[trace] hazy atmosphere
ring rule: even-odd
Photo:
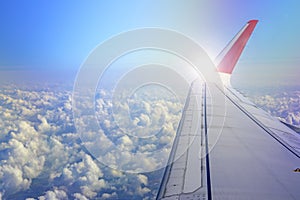
[[[94,105],[98,130],[85,129],[93,117],[90,113],[81,113],[83,117],[82,121],[75,121],[74,106],[88,105],[85,101],[73,102],[78,73],[85,61],[96,47],[116,35],[130,30],[153,27],[171,30],[181,33],[200,45],[213,61],[225,46],[245,24],[249,20],[258,18],[259,22],[232,75],[232,86],[237,89],[260,107],[281,120],[291,125],[300,126],[300,84],[299,80],[300,68],[300,11],[300,3],[296,0],[281,1],[267,0],[192,0],[188,2],[178,1],[95,1],[39,1],[35,0],[23,1],[0,1],[0,178],[0,199],[124,199],[152,199],[156,196],[163,173],[162,168],[166,163],[183,109],[187,85],[178,83],[183,76],[189,78],[194,75],[188,70],[180,69],[172,74],[168,73],[170,69],[149,75],[161,80],[171,78],[179,93],[164,85],[157,85],[151,88],[146,84],[136,88],[127,99],[112,97],[118,88],[109,85],[115,76],[123,77],[132,71],[126,69],[131,65],[138,66],[142,62],[130,62],[137,57],[120,62],[110,63],[113,70],[102,80],[98,80],[98,86],[86,92],[94,92]],[[149,64],[151,59],[155,57],[154,65],[165,59],[171,63],[169,56],[150,54],[136,54]],[[98,162],[89,149],[102,148],[101,155],[107,163]],[[74,124],[80,124],[86,132],[86,147],[78,135],[79,128]],[[110,143],[97,135],[97,131],[107,136],[118,149],[111,149]],[[126,152],[143,152],[140,158]],[[87,145],[91,141],[97,141],[97,147]],[[112,45],[111,50],[119,49]]]

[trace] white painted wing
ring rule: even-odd
[[[166,169],[157,199],[235,199],[239,200],[246,199],[300,199],[300,173],[293,171],[300,166],[300,136],[294,131],[283,124],[278,120],[257,107],[232,88],[226,88],[225,93],[217,87],[210,86],[210,92],[214,92],[221,96],[225,94],[227,105],[227,113],[218,113],[218,105],[211,105],[209,99],[204,90],[205,84],[193,84],[188,97],[171,155],[176,154],[182,155],[177,159],[173,159],[177,156],[170,157],[170,164]],[[211,124],[210,122],[212,117],[221,118],[225,117],[224,123]],[[200,95],[207,100],[199,98]],[[205,125],[205,117],[208,123]],[[203,106],[198,107],[199,103]],[[196,98],[198,98],[198,105]]]
[[[295,169],[300,168],[300,135],[283,124],[278,120],[256,106],[231,87],[228,80],[224,82],[224,90],[215,85],[197,81],[192,84],[188,95],[169,160],[169,164],[166,168],[157,197],[157,199],[170,199],[227,200],[242,200],[246,199],[265,200],[300,199],[300,173]],[[246,25],[229,44],[220,55],[224,56],[218,64],[218,71],[228,79],[258,20],[251,20]],[[226,106],[226,112],[222,112],[221,106]],[[217,99],[211,102],[211,96]]]

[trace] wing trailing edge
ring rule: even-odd
[[[241,54],[251,35],[255,27],[258,22],[258,20],[251,20],[247,22],[247,23],[237,34],[229,43],[217,57],[216,62],[218,72],[227,74],[231,74]]]

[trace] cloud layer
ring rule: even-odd
[[[139,173],[133,174],[119,171],[108,167],[99,162],[83,147],[74,125],[72,115],[72,91],[63,88],[57,89],[46,88],[42,89],[18,89],[11,86],[2,88],[0,95],[0,199],[14,198],[25,199],[88,199],[101,198],[105,199],[126,198],[153,198],[158,187],[161,173],[163,171],[143,174]],[[147,166],[151,169],[166,162],[168,155],[181,113],[182,104],[173,99],[162,97],[149,98],[149,94],[144,93],[134,97],[125,102],[113,102],[106,98],[108,91],[99,91],[95,100],[97,117],[101,130],[109,140],[117,146],[125,154],[119,155],[110,150],[102,152],[103,156],[116,164],[138,168]],[[120,123],[115,121],[117,115],[122,118],[128,117],[130,123],[123,123],[120,129]],[[159,150],[163,152],[164,157],[153,157],[151,153]],[[100,148],[107,149],[103,138],[98,138]],[[130,153],[140,151],[143,155],[137,159]],[[88,134],[94,140],[95,134],[92,129]],[[115,104],[120,104],[114,112],[114,116],[112,110]],[[122,116],[125,108],[127,114]],[[86,114],[87,118],[92,117]],[[128,116],[128,107],[130,111]]]
[[[247,92],[249,93],[249,97],[254,103],[268,112],[272,115],[289,124],[296,126],[300,126],[300,91],[292,89],[291,90],[287,89],[284,91],[280,91],[274,92],[271,91],[262,93],[260,92],[254,93],[256,92]]]

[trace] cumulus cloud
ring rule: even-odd
[[[47,150],[47,145],[43,138],[43,136],[38,134],[32,125],[25,121],[20,121],[17,127],[18,131],[17,133],[13,132],[10,133],[10,137],[7,143],[1,143],[1,151],[5,151],[7,156],[6,159],[1,160],[0,171],[0,179],[3,180],[0,189],[1,190],[6,193],[11,193],[16,191],[25,190],[29,188],[33,178],[35,178],[40,174],[43,169],[45,161],[45,157],[44,155]]]
[[[63,170],[62,177],[65,183],[67,183],[73,187],[75,187],[75,185],[80,188],[82,194],[89,198],[94,198],[100,190],[106,187],[107,187],[105,180],[103,178],[103,174],[101,170],[94,160],[89,155],[85,154],[81,161],[72,164],[68,164]]]
[[[87,200],[89,199],[80,193],[76,193],[72,196],[74,196],[75,200]]]
[[[123,96],[123,93],[118,97],[111,99],[108,92],[103,92],[97,95],[100,99],[96,99],[95,103],[98,125],[95,123],[95,119],[85,112],[87,108],[77,112],[81,114],[80,118],[76,120],[76,126],[83,135],[83,142],[97,159],[111,167],[132,172],[150,171],[164,167],[166,161],[160,158],[168,157],[181,115],[182,104],[174,97],[166,95],[166,91],[162,91],[158,96],[159,92],[155,91],[157,95],[153,95],[147,90],[136,93],[130,97]],[[79,108],[84,108],[88,103],[83,100],[77,104]]]
[[[52,190],[54,191],[47,191],[45,194],[45,195],[38,197],[38,200],[67,200],[68,198],[68,197],[65,191],[57,189]]]
[[[44,89],[15,89],[7,87],[1,91],[0,96],[0,149],[0,198],[8,199],[13,195],[28,197],[28,192],[34,190],[40,184],[44,185],[44,191],[39,191],[38,195],[33,195],[31,199],[86,199],[101,198],[112,199],[120,197],[131,197],[135,198],[148,197],[153,198],[153,185],[149,184],[150,177],[145,174],[131,174],[110,168],[98,162],[82,145],[73,123],[71,96],[72,92],[63,88],[58,90]],[[91,118],[90,113],[85,113],[81,120],[82,127],[90,129],[85,134],[91,144],[100,146],[101,156],[116,165],[121,165],[126,169],[139,169],[146,168],[154,171],[159,166],[163,166],[167,159],[168,155],[180,117],[182,104],[172,99],[166,99],[156,96],[150,98],[149,94],[137,95],[128,101],[124,101],[114,104],[107,96],[111,94],[103,89],[95,100],[95,105],[99,126],[89,123]],[[122,122],[125,118],[129,123],[120,124],[113,118],[119,115]],[[109,149],[113,143],[122,153]],[[158,150],[162,152],[162,156],[156,156],[152,153]],[[114,113],[112,108],[116,105],[120,105],[114,108],[119,112]],[[133,152],[141,152],[137,156]],[[99,131],[104,135],[99,137]]]
[[[139,175],[137,176],[139,181],[146,186],[147,184],[148,186],[148,180],[147,176],[141,174],[137,174]]]
[[[269,94],[261,94],[251,95],[253,101],[259,106],[270,113],[270,114],[279,118],[283,121],[287,123],[292,125],[299,126],[300,124],[300,91],[290,90],[292,91],[286,90],[288,91],[275,93],[271,95]]]
[[[0,177],[1,181],[0,188],[1,193],[5,198],[14,193],[28,190],[31,186],[32,182],[44,172],[49,170],[52,166],[52,161],[56,162],[60,155],[63,155],[65,149],[60,150],[58,143],[53,145],[57,133],[60,127],[63,122],[55,123],[54,115],[49,116],[48,113],[59,113],[60,101],[63,96],[62,92],[58,95],[53,92],[39,91],[18,90],[8,89],[2,91],[0,98],[1,104],[0,109],[5,112],[0,112],[0,117],[2,125],[0,129],[2,133],[0,139]],[[57,153],[53,158],[53,152]],[[66,157],[70,157],[68,154]],[[69,160],[65,158],[63,160]]]

